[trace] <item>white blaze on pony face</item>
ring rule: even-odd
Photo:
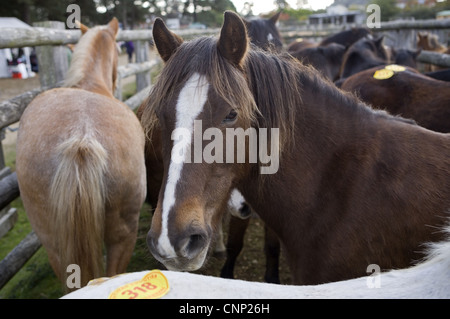
[[[194,128],[194,121],[202,111],[207,99],[209,84],[205,76],[195,73],[190,78],[180,92],[177,102],[176,109],[176,120],[175,129],[172,134],[172,139],[182,132],[184,135],[181,142],[175,143],[173,145],[167,180],[162,207],[162,217],[161,221],[162,225],[161,234],[158,240],[158,248],[160,253],[166,258],[172,258],[176,257],[176,253],[169,239],[168,228],[169,212],[175,203],[176,187],[181,176],[184,161],[176,160],[175,162],[172,158],[180,156],[179,152],[181,147],[182,157],[190,156],[190,149],[192,141],[192,137]]]

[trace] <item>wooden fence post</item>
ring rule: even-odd
[[[71,54],[70,49],[66,46],[55,46],[45,45],[45,46],[36,46],[36,54],[38,59],[39,73],[38,71],[41,87],[48,87],[56,85],[59,82],[63,81],[69,68],[69,55]],[[33,26],[55,29],[65,29],[65,26],[64,22],[54,21],[45,21],[33,23]]]
[[[138,40],[140,41],[135,41],[135,45],[136,63],[142,63],[148,61],[149,61],[149,48],[148,41],[146,40]],[[150,73],[147,69],[147,71],[140,73],[136,74],[136,91],[139,92],[150,85]]]
[[[35,253],[41,246],[41,244],[37,236],[34,232],[32,232],[26,236],[4,259],[0,261],[0,289],[20,270],[23,266]]]

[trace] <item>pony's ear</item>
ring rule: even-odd
[[[219,51],[221,55],[234,65],[239,66],[243,60],[246,54],[248,47],[248,43],[247,30],[243,21],[240,16],[235,13],[231,11],[225,11],[224,16],[224,22],[221,31],[217,46]]]
[[[282,12],[283,11],[279,11],[279,12],[275,14],[271,17],[269,18],[269,22],[270,21],[274,24],[276,24]]]
[[[384,37],[384,35],[381,35],[381,36],[374,40],[374,42],[377,47],[381,47],[383,43]]]
[[[115,36],[116,36],[119,28],[119,23],[116,17],[112,17],[114,18],[108,23],[108,29],[111,30],[112,34]]]
[[[84,34],[90,29],[79,21],[77,20],[76,19],[75,23],[82,33],[83,34]]]
[[[155,44],[160,55],[164,62],[167,62],[172,55],[176,50],[183,42],[183,39],[172,32],[167,28],[165,24],[161,18],[157,18],[154,23],[153,30],[153,36]]]

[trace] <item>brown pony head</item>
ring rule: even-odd
[[[223,25],[219,38],[205,37],[185,42],[168,30],[161,19],[156,21],[153,30],[154,40],[157,48],[166,63],[142,110],[141,121],[148,136],[152,135],[152,129],[156,127],[161,131],[164,168],[164,176],[158,202],[147,239],[149,248],[155,257],[170,269],[183,270],[195,270],[202,266],[219,220],[232,191],[245,175],[254,173],[268,161],[251,162],[252,155],[258,154],[260,145],[255,136],[262,127],[276,127],[280,129],[279,140],[269,133],[268,142],[272,151],[288,143],[294,116],[288,116],[282,108],[276,109],[271,106],[282,104],[281,99],[291,98],[293,104],[299,101],[285,93],[297,84],[286,80],[293,67],[286,61],[274,61],[273,56],[261,50],[250,48],[245,23],[236,13],[225,12]],[[275,83],[264,83],[257,78],[273,78]],[[299,63],[286,54],[286,58],[293,63]]]
[[[243,20],[245,23],[251,43],[252,43],[261,48],[267,50],[276,51],[280,52],[283,47],[282,38],[277,28],[276,24],[282,12],[280,11],[271,17],[267,19],[263,19],[259,18],[248,20]]]

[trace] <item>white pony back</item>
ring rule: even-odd
[[[410,268],[391,271],[349,280],[312,286],[299,286],[281,285],[220,278],[182,272],[162,271],[169,281],[170,291],[162,298],[173,299],[260,299],[339,298],[433,298],[450,298],[450,237],[448,241],[429,245],[428,258],[421,263]],[[108,298],[109,294],[119,287],[131,282],[142,279],[148,271],[139,272],[120,275],[97,284],[89,285],[62,298],[97,299]],[[444,230],[450,235],[450,226]]]

